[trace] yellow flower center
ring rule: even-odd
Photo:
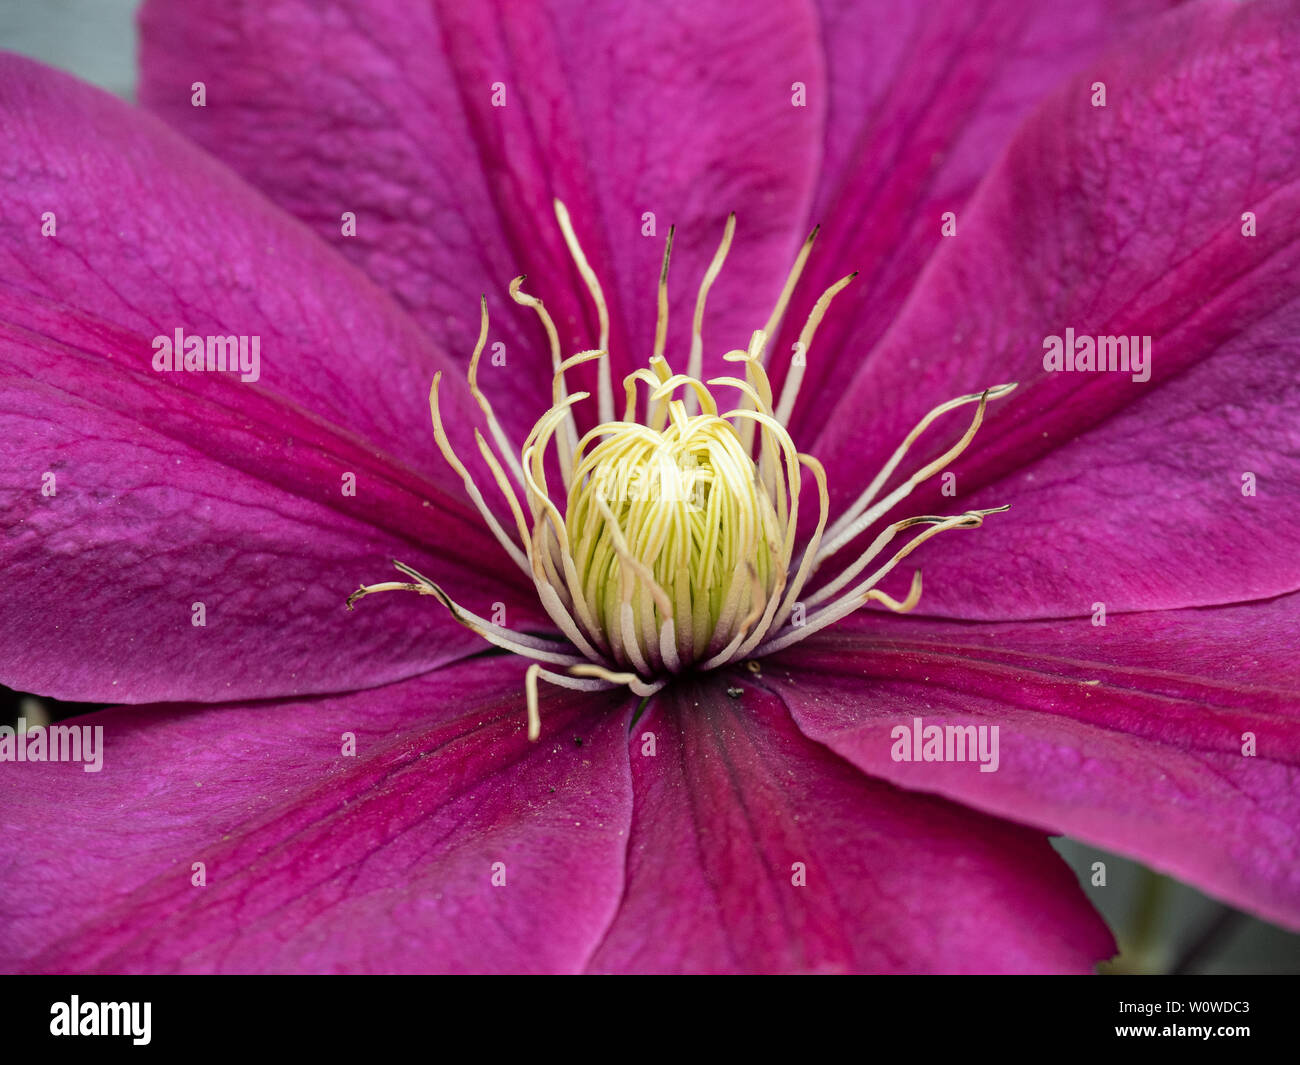
[[[531,580],[564,640],[539,638],[497,625],[457,605],[436,583],[399,562],[396,567],[412,581],[361,586],[347,605],[372,592],[401,589],[437,597],[457,619],[491,642],[535,661],[525,675],[530,739],[540,735],[537,680],[590,691],[622,685],[648,697],[685,669],[707,670],[781,650],[874,600],[899,613],[914,608],[922,590],[919,570],[907,598],[898,602],[875,587],[903,558],[940,531],[977,527],[992,510],[906,518],[885,526],[865,550],[810,592],[824,563],[861,536],[919,484],[947,466],[968,447],[982,421],[987,401],[1009,394],[1014,383],[959,397],[926,414],[854,503],[829,527],[826,473],[814,457],[798,451],[787,430],[814,335],[832,300],[856,275],[836,281],[817,301],[799,337],[779,402],[775,402],[763,364],[818,231],[808,236],[765,327],[754,331],[748,348],[723,355],[745,374],[701,380],[703,318],[708,293],[727,256],[736,226],[734,214],[698,291],[686,373],[674,373],[664,355],[668,315],[667,282],[673,235],[668,235],[660,281],[654,350],[648,365],[624,378],[624,416],[616,421],[608,360],[609,316],[599,283],[581,248],[566,209],[556,201],[557,220],[598,312],[601,346],[562,359],[557,331],[541,301],[521,290],[522,276],[509,285],[514,301],[535,311],[551,344],[552,400],[520,448],[513,447],[476,379],[488,332],[486,297],[467,380],[495,447],[476,429],[477,444],[509,509],[517,535],[512,538],[450,443],[439,409],[437,374],[429,398],[439,447],[503,549]],[[941,414],[974,402],[976,414],[958,442],[889,492],[879,495],[917,439]],[[591,394],[567,392],[565,371],[598,358],[598,425],[579,439],[573,407]],[[805,544],[796,543],[804,475],[813,477],[820,505],[815,529]],[[555,503],[544,460],[553,441],[563,482],[563,513]],[[860,576],[900,533],[917,526],[927,526],[866,577]],[[737,405],[722,411],[716,395],[724,389]]]
[[[735,427],[713,410],[691,417],[680,399],[668,403],[669,422],[662,431],[633,423],[613,430],[576,462],[566,510],[566,529],[586,608],[605,637],[614,662],[644,675],[678,669],[718,652],[754,623],[752,604],[763,604],[783,575],[781,546],[787,529]]]

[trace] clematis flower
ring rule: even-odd
[[[1047,837],[1059,833],[1128,855],[1275,922],[1300,928],[1300,713],[1297,676],[1300,272],[1296,268],[1300,24],[1296,3],[847,4],[514,5],[150,2],[143,8],[142,100],[153,116],[23,59],[1,60],[0,298],[7,594],[0,609],[0,682],[56,698],[119,704],[82,721],[104,727],[101,771],[66,761],[0,761],[0,966],[17,971],[1086,971],[1114,950],[1109,933]],[[1050,362],[1064,336],[1151,339],[1141,373]],[[255,375],[184,358],[187,336],[260,357]],[[932,727],[997,742],[979,762],[930,747]]]

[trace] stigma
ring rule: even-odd
[[[998,385],[950,400],[924,416],[853,503],[831,523],[826,472],[816,458],[799,450],[787,429],[815,335],[834,298],[856,275],[843,277],[820,295],[803,326],[778,400],[766,372],[770,348],[818,233],[815,228],[799,251],[771,314],[744,348],[723,353],[736,373],[703,379],[703,319],[709,291],[725,262],[736,230],[734,213],[699,287],[684,368],[675,371],[667,356],[668,280],[674,230],[667,237],[660,276],[654,346],[647,365],[624,377],[619,418],[609,362],[609,315],[604,295],[563,204],[555,201],[556,219],[597,313],[600,345],[565,357],[549,312],[516,278],[508,288],[513,301],[534,311],[549,341],[552,370],[550,401],[523,442],[509,440],[476,376],[490,325],[485,296],[481,302],[480,329],[466,376],[487,433],[475,429],[476,444],[509,515],[489,507],[482,488],[451,445],[439,405],[440,372],[431,383],[430,404],[435,440],[492,534],[530,582],[562,638],[544,638],[499,626],[457,604],[435,581],[398,562],[406,581],[362,585],[347,602],[377,591],[405,590],[436,597],[458,621],[488,641],[533,661],[524,675],[529,739],[540,736],[538,680],[586,691],[623,687],[648,698],[686,671],[706,671],[773,653],[807,638],[871,602],[898,613],[913,610],[922,595],[919,569],[905,598],[897,601],[876,587],[907,556],[941,531],[974,528],[1005,507],[946,515],[918,515],[891,522],[847,559],[842,555],[916,488],[964,453],[981,425],[988,402],[1010,394],[1016,384]],[[887,491],[916,440],[941,416],[966,405],[974,408],[968,426],[955,443]],[[578,365],[597,361],[596,394],[569,391],[565,375]],[[598,411],[595,427],[579,436],[576,406],[591,401]],[[815,519],[800,520],[800,507],[815,502]],[[558,467],[560,484],[547,478]]]

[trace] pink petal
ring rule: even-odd
[[[7,220],[0,255],[0,433],[10,446],[4,455],[7,593],[0,611],[0,681],[69,699],[128,701],[249,698],[355,689],[405,677],[481,645],[431,600],[396,596],[364,603],[349,617],[343,601],[362,582],[389,580],[394,556],[438,578],[479,613],[503,601],[514,625],[536,613],[535,598],[463,499],[463,489],[434,448],[427,399],[430,378],[444,362],[408,318],[361,274],[227,171],[151,118],[61,74],[10,56],[0,61],[0,124],[8,150],[0,170]],[[187,335],[260,336],[259,379],[246,382],[232,373],[155,372],[153,339],[181,328]],[[445,406],[458,423],[467,423],[467,397],[449,389]],[[41,236],[46,211],[56,218],[56,235]],[[195,626],[194,603],[204,604],[206,627]]]
[[[1112,941],[1070,873],[1041,836],[941,801],[910,795],[862,776],[826,749],[801,737],[781,702],[745,673],[730,677],[711,674],[697,684],[671,689],[633,728],[632,772],[636,796],[624,900],[605,940],[590,964],[593,971],[706,972],[957,972],[1084,971],[1114,950]],[[740,686],[744,694],[729,698],[728,685]]]
[[[1291,4],[1199,4],[1166,18],[1142,45],[1096,64],[1033,115],[944,244],[898,321],[844,392],[836,413],[819,412],[827,429],[812,450],[825,461],[839,500],[851,498],[923,413],[946,398],[1019,379],[1019,392],[995,404],[970,453],[952,467],[959,499],[941,498],[937,481],[905,505],[911,514],[1011,503],[1012,511],[920,555],[928,578],[923,611],[961,617],[1004,618],[1080,615],[1100,600],[1112,611],[1202,605],[1274,595],[1300,587],[1300,534],[1293,519],[1300,490],[1300,380],[1295,371],[1300,320],[1300,262],[1291,250],[1300,232],[1300,192],[1293,165],[1300,152],[1300,27]],[[1122,372],[1044,372],[1044,340],[1070,328],[1078,335],[1152,336],[1152,377],[1145,384]],[[955,415],[925,438],[907,473],[952,441],[966,419]],[[1109,88],[1106,108],[1090,105],[1094,80]],[[1257,237],[1242,235],[1245,211],[1257,214]],[[1258,481],[1257,495],[1243,495],[1247,473]]]
[[[862,620],[833,629],[765,664],[764,676],[786,701],[801,729],[874,776],[1126,854],[1270,920],[1300,928],[1300,669],[1294,652],[1300,635],[1300,594],[1265,602],[1143,614],[1109,615],[1104,627],[1080,620],[975,625],[895,618]],[[914,718],[936,725],[996,725],[999,729],[999,766],[985,773],[971,762],[894,761],[894,727],[911,727]]]
[[[521,272],[554,313],[567,353],[597,346],[594,312],[554,222],[552,197],[563,199],[611,304],[613,380],[646,363],[654,336],[655,290],[667,227],[675,222],[672,352],[684,367],[694,293],[731,209],[740,217],[736,248],[713,293],[707,328],[711,353],[742,345],[764,321],[799,241],[817,164],[825,103],[792,107],[792,85],[820,83],[823,65],[811,11],[790,0],[745,9],[723,0],[685,0],[667,5],[555,2],[502,5],[349,0],[322,8],[307,4],[230,5],[222,0],[151,0],[142,14],[142,99],[343,250],[404,303],[437,341],[462,353],[485,291],[494,316],[493,339],[506,345],[507,373],[485,373],[485,384],[520,434],[531,427],[538,399],[549,394],[550,360],[533,312],[511,305],[505,286]],[[207,82],[208,107],[191,107],[191,85]],[[343,211],[357,213],[356,238],[339,235]],[[642,236],[644,213],[656,215],[656,237]],[[491,103],[502,86],[505,106]]]
[[[627,716],[616,697],[564,698],[544,689],[542,741],[526,740],[518,662],[496,658],[456,666],[380,690],[307,702],[200,708],[184,706],[110,710],[71,722],[104,727],[104,769],[91,775],[75,764],[10,764],[0,778],[4,809],[0,863],[7,888],[0,903],[0,966],[7,971],[114,972],[550,972],[579,970],[611,918],[621,890],[631,798],[625,749]],[[340,755],[347,731],[356,735],[356,757]],[[192,885],[196,861],[205,865],[206,887]]]
[[[786,320],[785,339],[774,362],[774,374],[783,381],[790,349],[816,299],[833,281],[856,269],[862,273],[837,299],[806,362],[802,403],[793,422],[796,441],[819,431],[822,424],[816,397],[835,400],[849,371],[889,328],[924,266],[941,245],[942,216],[951,210],[965,223],[967,201],[1025,116],[1071,73],[1088,69],[1102,50],[1137,33],[1152,32],[1151,17],[1170,6],[1169,0],[1082,0],[1066,3],[1005,0],[971,3],[966,0],[819,0],[829,99],[823,163],[811,216],[823,225],[818,247]]]

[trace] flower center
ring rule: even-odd
[[[829,528],[827,479],[819,461],[797,449],[786,428],[800,388],[807,353],[831,301],[856,275],[841,278],[818,299],[800,335],[779,402],[774,402],[764,362],[818,231],[804,243],[765,327],[754,331],[747,349],[724,353],[724,360],[742,365],[744,374],[702,380],[702,326],[707,295],[727,256],[734,233],[734,214],[698,291],[686,373],[674,373],[665,356],[668,311],[667,282],[674,231],[668,234],[660,280],[654,349],[648,365],[624,378],[625,407],[617,421],[608,358],[609,318],[601,287],[579,244],[566,208],[556,201],[557,220],[598,313],[600,348],[562,358],[556,328],[541,301],[521,290],[523,276],[510,283],[511,298],[535,311],[551,345],[552,401],[519,449],[513,447],[476,379],[488,332],[486,297],[467,380],[495,447],[476,429],[477,444],[516,526],[513,539],[450,443],[437,401],[441,374],[435,376],[430,397],[435,438],[490,530],[529,579],[564,640],[514,632],[458,606],[434,581],[397,562],[410,581],[361,586],[347,604],[375,591],[406,590],[437,597],[456,619],[494,644],[535,660],[525,675],[530,739],[540,735],[537,679],[584,690],[625,686],[648,697],[685,669],[707,670],[781,650],[873,601],[899,613],[914,608],[922,590],[919,570],[905,599],[897,601],[875,587],[906,556],[940,531],[978,527],[992,510],[910,517],[887,525],[854,560],[827,565],[921,483],[943,469],[966,449],[982,422],[987,401],[1007,395],[1016,385],[1000,385],[941,404],[922,419],[854,503]],[[977,404],[971,424],[954,445],[882,496],[916,439],[940,416],[966,404]],[[579,439],[573,407],[591,394],[567,392],[565,372],[588,360],[599,360],[597,394],[599,423]],[[818,517],[812,536],[798,545],[797,527],[806,474],[817,489]],[[545,459],[553,441],[563,484],[563,514],[554,501]],[[864,578],[864,572],[902,532],[925,527]],[[739,394],[734,407],[720,411],[716,390]]]
[[[708,413],[690,417],[681,399],[667,402],[668,423],[662,431],[632,423],[612,430],[576,463],[566,511],[566,529],[587,610],[595,618],[615,663],[644,675],[679,670],[723,649],[751,624],[753,606],[767,601],[789,562],[782,554],[785,526],[735,426],[717,414],[711,396],[706,399]]]

